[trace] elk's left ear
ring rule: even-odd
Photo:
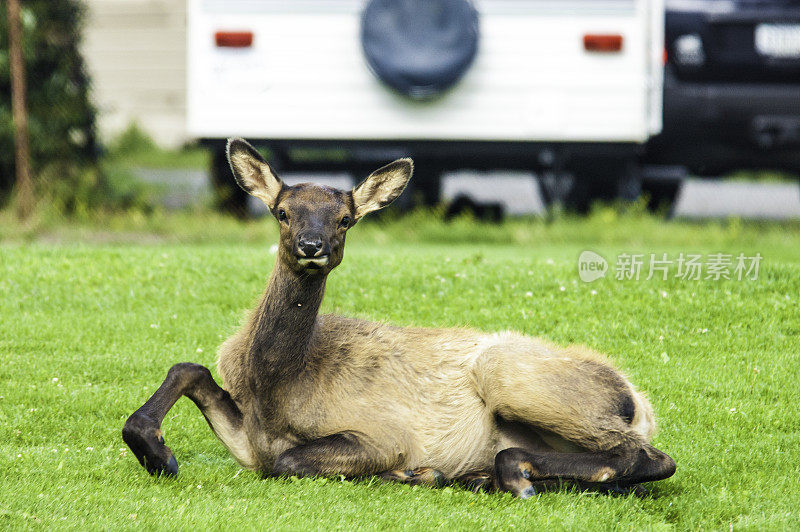
[[[252,145],[240,138],[230,138],[227,145],[227,155],[230,166],[237,183],[243,190],[260,199],[272,210],[275,206],[276,200],[283,186],[282,182],[274,173],[269,165]]]
[[[387,206],[402,193],[413,173],[413,162],[409,157],[395,161],[373,172],[363,182],[353,189],[352,193],[355,209],[355,219],[357,220],[369,213]]]

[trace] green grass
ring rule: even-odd
[[[514,329],[562,343],[579,342],[608,353],[642,390],[647,390],[661,423],[655,444],[678,461],[675,477],[652,485],[649,497],[612,497],[566,490],[520,501],[509,496],[337,480],[265,480],[239,468],[214,437],[192,402],[183,399],[168,416],[162,428],[182,467],[177,479],[151,479],[120,441],[123,420],[155,390],[173,362],[192,361],[214,366],[216,348],[260,294],[275,257],[268,251],[276,236],[271,224],[164,218],[112,223],[101,230],[77,223],[59,232],[52,226],[31,230],[21,237],[6,226],[0,261],[0,528],[162,529],[493,528],[601,530],[794,529],[800,521],[800,429],[798,375],[800,364],[800,229],[795,225],[752,225],[734,221],[703,225],[667,223],[642,215],[624,216],[602,209],[586,220],[516,221],[500,226],[480,226],[464,220],[452,225],[429,221],[425,212],[389,223],[361,223],[350,234],[345,262],[331,275],[323,310],[395,323],[428,326],[468,325],[488,331]],[[611,259],[619,252],[760,252],[764,257],[758,281],[617,281],[608,278],[586,285],[577,278],[576,257],[588,247]],[[122,240],[155,242],[149,245],[107,244]],[[200,226],[205,226],[209,242],[202,243]]]
[[[115,167],[130,168],[128,167],[182,169],[196,169],[205,170],[209,168],[210,160],[210,152],[206,149],[195,145],[191,145],[176,149],[168,149],[158,146],[156,142],[135,123],[131,123],[125,130],[108,143],[104,159],[109,164]]]

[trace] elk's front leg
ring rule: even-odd
[[[399,458],[384,452],[364,441],[359,435],[349,432],[340,432],[289,449],[280,454],[273,465],[272,473],[277,476],[320,476],[343,475],[351,478],[372,475],[398,467]]]
[[[253,461],[252,451],[242,428],[242,414],[228,393],[217,385],[208,369],[199,364],[181,363],[172,367],[163,383],[147,402],[128,418],[122,431],[123,440],[130,448],[142,466],[153,475],[163,474],[174,475],[178,473],[178,464],[170,448],[165,445],[161,429],[161,424],[166,414],[180,397],[187,396],[198,406],[214,432],[239,462],[246,466]]]

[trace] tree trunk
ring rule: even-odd
[[[32,182],[29,163],[29,138],[25,96],[26,92],[25,72],[23,58],[19,0],[7,0],[9,35],[9,49],[12,107],[12,111],[15,128],[15,161],[17,192],[17,215],[20,220],[26,220],[32,212],[34,203]]]

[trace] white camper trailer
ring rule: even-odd
[[[270,150],[274,161],[283,169],[369,166],[396,156],[409,155],[418,159],[416,185],[431,194],[441,170],[460,168],[568,169],[581,182],[619,188],[636,175],[635,163],[644,143],[661,129],[663,58],[663,6],[661,0],[358,0],[189,0],[187,113],[189,134],[220,149],[225,138],[238,134]],[[221,175],[225,160],[217,156]]]

